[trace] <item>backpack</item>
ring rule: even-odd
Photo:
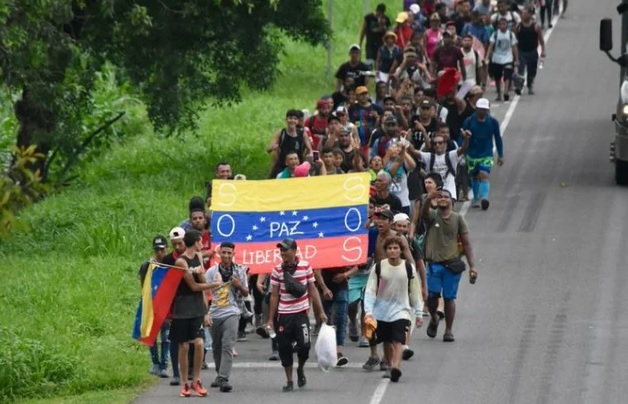
[[[445,152],[445,160],[447,167],[447,171],[445,176],[443,179],[444,181],[448,174],[455,176],[455,168],[454,168],[449,155],[449,152]],[[429,167],[429,172],[433,172],[433,170],[435,162],[435,156],[436,156],[434,152],[430,152],[431,156]]]
[[[408,294],[410,297],[410,293],[411,281],[414,278],[412,265],[408,260],[404,260],[405,262],[406,270],[408,281]],[[380,261],[376,263],[375,267],[375,271],[377,278],[377,290],[379,290],[379,286],[381,277],[381,261]]]
[[[497,33],[500,31],[496,30],[495,30],[491,36],[491,37],[495,43],[497,40]],[[511,45],[512,47],[513,38],[513,34],[512,30],[508,30],[510,38]]]
[[[511,9],[508,13],[510,15],[510,19],[508,23],[510,27],[508,28],[514,28],[514,24],[516,23],[513,12]],[[497,30],[497,26],[501,16],[497,15],[496,19],[493,23],[492,21],[492,25],[494,28],[496,32]],[[500,13],[495,13],[498,14]]]
[[[306,137],[304,129],[302,128],[297,127],[297,136],[300,140],[300,150],[296,151],[298,152],[300,161],[302,161],[305,149],[305,137]],[[279,141],[279,148],[281,152],[281,150],[283,143],[287,134],[286,130],[282,129]]]

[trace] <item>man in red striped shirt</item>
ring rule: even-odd
[[[319,294],[315,286],[314,272],[308,262],[297,258],[297,242],[288,238],[276,245],[280,250],[283,263],[272,270],[270,280],[271,291],[268,327],[276,330],[279,354],[287,379],[287,385],[282,388],[285,393],[293,390],[293,352],[296,351],[298,359],[297,376],[298,387],[303,388],[306,384],[306,378],[304,372],[304,366],[309,356],[310,344],[310,324],[308,314],[310,307],[310,300],[317,318],[323,323],[327,323],[327,318],[322,307]],[[293,351],[293,343],[297,344]]]

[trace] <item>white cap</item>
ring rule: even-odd
[[[409,8],[410,11],[414,14],[418,14],[420,11],[420,6],[417,4],[412,4]]]
[[[185,230],[183,228],[179,227],[176,227],[172,229],[169,234],[170,240],[181,239],[183,238],[185,234]]]
[[[488,99],[484,98],[480,98],[476,103],[476,108],[481,109],[490,109],[490,103]]]
[[[399,222],[403,221],[410,222],[410,219],[408,215],[404,213],[398,213],[394,215],[393,219],[393,223]]]
[[[354,51],[354,50],[361,51],[361,46],[360,48],[359,44],[355,43],[351,45],[349,49],[349,52]]]

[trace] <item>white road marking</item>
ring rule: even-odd
[[[383,398],[389,383],[389,379],[382,379],[378,385],[370,400],[369,404],[380,404]]]

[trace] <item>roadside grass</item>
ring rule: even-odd
[[[334,43],[331,82],[326,84],[326,54],[324,49],[287,41],[280,69],[281,75],[274,89],[266,93],[245,93],[243,103],[218,109],[210,107],[201,115],[199,134],[165,139],[159,136],[137,136],[113,146],[111,150],[83,167],[78,180],[73,186],[25,210],[20,217],[31,229],[15,233],[10,239],[0,242],[0,347],[0,402],[28,399],[27,403],[65,403],[84,402],[117,403],[127,402],[156,380],[148,374],[149,362],[148,350],[130,337],[139,294],[138,267],[150,254],[150,240],[157,233],[165,234],[186,216],[188,199],[194,195],[204,195],[204,182],[212,176],[214,164],[223,160],[231,161],[235,173],[244,173],[249,178],[265,178],[270,161],[264,150],[274,132],[283,126],[285,111],[290,108],[314,108],[315,101],[322,95],[333,92],[333,74],[338,65],[346,60],[349,45],[357,42],[363,11],[363,2],[334,1]],[[389,15],[393,18],[402,1],[388,1]]]

